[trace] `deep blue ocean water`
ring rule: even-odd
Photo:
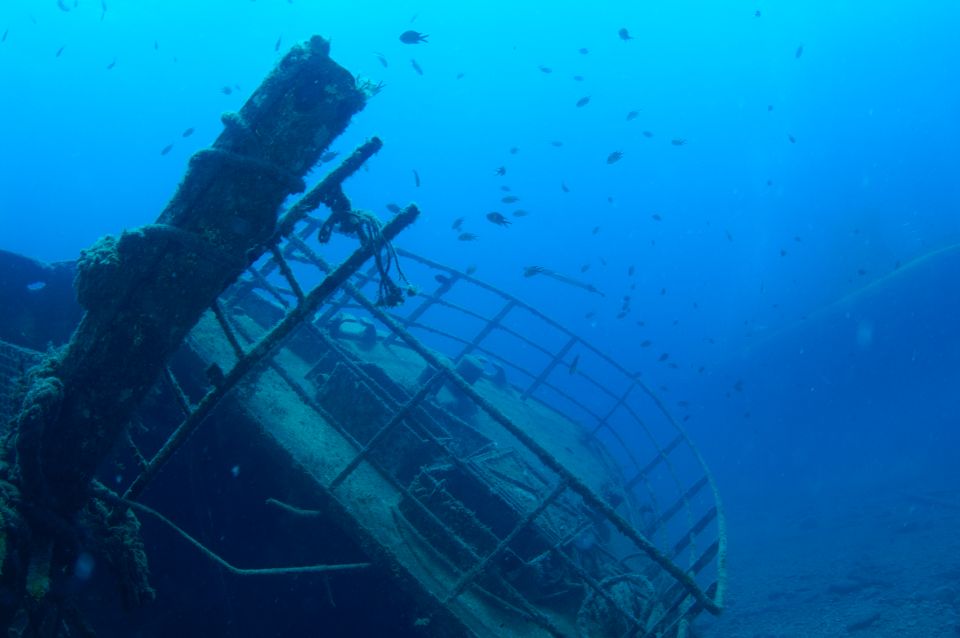
[[[332,40],[332,57],[352,72],[385,85],[332,148],[343,155],[374,133],[386,147],[347,187],[355,203],[387,218],[386,203],[416,201],[424,215],[396,244],[464,270],[535,305],[665,391],[669,403],[684,401],[688,428],[717,477],[729,513],[732,553],[756,516],[830,503],[838,492],[885,497],[908,491],[956,499],[960,485],[960,329],[960,91],[957,87],[959,4],[952,2],[598,2],[390,2],[82,0],[5,0],[0,6],[0,247],[47,261],[71,260],[99,237],[153,221],[177,186],[191,154],[209,145],[221,129],[220,113],[237,109],[289,46],[316,33]],[[529,265],[540,265],[597,287],[603,297],[547,278],[522,276]],[[398,34],[411,29],[430,35],[426,43],[404,44]],[[485,217],[494,210],[513,222],[500,228]],[[477,241],[458,241],[458,232],[476,233]],[[875,543],[892,530],[877,526]],[[657,361],[666,352],[674,368]]]

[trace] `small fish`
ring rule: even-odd
[[[562,192],[567,193],[571,192],[565,181],[561,181],[561,188]]]
[[[185,129],[181,134],[183,138],[187,138],[191,136],[194,132],[196,130],[192,127]]]
[[[576,107],[582,107],[588,104],[589,103],[591,98],[589,96],[585,96],[576,101]]]
[[[559,140],[555,140],[550,142],[551,145],[557,148],[563,147],[564,143],[564,142]]]
[[[375,54],[378,60],[384,68],[388,68],[388,62],[385,56],[381,53],[377,53]]]
[[[416,187],[420,187],[421,183],[420,177],[417,171],[418,170],[413,169],[412,172],[414,178],[415,186]]]
[[[583,273],[587,272],[590,268],[590,264],[582,264],[580,268],[580,272]]]
[[[469,232],[465,232],[458,235],[458,240],[463,241],[474,241],[478,239],[478,235]]]
[[[517,196],[513,195],[508,195],[501,198],[501,202],[507,204],[518,202],[521,199]]]
[[[622,28],[618,30],[619,39],[626,41],[634,39],[630,34],[627,28]]]
[[[519,151],[518,147],[514,147],[516,146],[509,148],[509,153],[512,155],[516,155]]]
[[[648,138],[648,139],[653,137],[653,133],[651,131],[645,130],[646,131],[642,131],[642,135],[646,138]]]
[[[584,81],[585,80],[584,76],[580,75],[574,75],[572,79],[575,81],[580,82]]]
[[[423,34],[414,30],[408,30],[399,35],[399,40],[405,44],[410,44],[427,43],[428,34]]]
[[[459,80],[466,76],[464,72],[458,72],[456,76],[455,77],[456,80]]]
[[[106,70],[112,70],[116,65],[117,61],[118,60],[114,59],[106,66]]]
[[[659,356],[658,361],[659,362],[664,362],[670,357],[669,353],[664,352]]]
[[[499,212],[494,211],[486,214],[487,220],[496,225],[505,227],[511,225],[511,221]]]
[[[512,212],[512,216],[519,218],[525,217],[529,215],[528,211],[527,211],[523,209],[518,209]]]
[[[507,170],[505,166],[500,166],[495,169],[494,175],[499,176],[505,176],[507,171]]]
[[[4,32],[1,39],[0,37],[0,43],[2,43],[6,41],[9,33],[9,28],[4,31]]]
[[[671,144],[675,146],[682,146],[686,144],[686,139],[684,138],[675,138],[671,140]]]
[[[159,44],[157,40],[155,40],[154,43],[154,51],[159,50]]]
[[[55,55],[56,58],[59,58],[63,52],[65,48],[65,44],[64,46],[61,46],[57,51]]]
[[[787,255],[787,251],[786,250],[781,248],[779,252],[779,253],[781,257],[785,257]]]
[[[640,346],[646,348],[646,347],[650,347],[652,345],[652,341],[648,339],[641,342]]]
[[[401,210],[400,206],[394,203],[389,203],[387,204],[386,205],[386,209],[390,212],[394,214],[398,214]]]
[[[572,375],[576,373],[578,364],[580,359],[580,355],[578,353],[574,358],[570,364],[568,370],[569,374]]]
[[[793,239],[795,242],[800,243],[802,242],[802,238],[799,236],[794,236]]]
[[[339,151],[327,151],[321,155],[320,160],[321,163],[326,163],[331,161],[339,155]]]
[[[792,134],[788,134],[788,139],[790,142],[791,143],[796,143],[796,139]]]
[[[614,151],[607,156],[606,162],[608,165],[613,164],[619,161],[623,156],[623,151]]]
[[[725,235],[727,239],[729,242],[733,242],[734,239],[732,234],[731,234],[729,230],[724,230]]]
[[[220,90],[222,94],[227,95],[231,95],[233,92],[233,88],[227,85],[226,85],[220,88]]]
[[[650,216],[655,221],[662,221],[662,217],[660,214],[656,213]]]
[[[453,222],[451,226],[451,230],[459,231],[461,228],[464,221],[464,217],[457,217]]]
[[[584,316],[585,319],[591,319],[596,316],[596,312],[594,311],[588,311]]]
[[[758,10],[755,10],[754,17],[757,18],[761,17],[761,12],[758,8]]]
[[[737,380],[733,386],[733,389],[738,392],[742,392],[743,390],[743,381],[741,380]]]
[[[632,276],[631,277],[635,274],[635,268],[632,264],[628,269],[628,276]]]
[[[452,282],[451,278],[442,274],[436,274],[434,277],[435,281],[443,285],[447,285]]]
[[[105,0],[101,0],[101,12],[100,21],[103,21],[105,17],[108,8]]]
[[[804,51],[804,47],[801,43],[796,50],[795,54],[795,58],[798,59],[802,56]]]
[[[774,105],[772,104],[768,104],[767,106],[767,110],[768,112],[772,112],[774,109]]]
[[[506,185],[501,185],[500,188],[501,191],[505,192],[509,192],[512,190],[510,186]]]
[[[863,276],[867,274],[867,272],[865,269],[861,268],[859,269],[858,269],[857,273],[859,276]]]
[[[468,275],[472,275],[476,272],[477,268],[476,264],[471,264],[466,268],[465,273]]]
[[[639,112],[634,110],[627,113],[626,118],[627,122],[635,119],[639,114]]]
[[[538,68],[541,72],[545,74],[549,74],[553,72],[552,68],[543,65],[539,65]]]
[[[593,235],[597,235],[599,232],[601,228],[600,226],[594,226],[591,233]]]
[[[167,155],[172,149],[174,145],[171,143],[162,148],[159,155],[163,156]]]
[[[274,50],[275,52],[279,52],[281,46],[282,40],[282,35],[279,35],[277,39],[274,46]]]
[[[422,69],[415,59],[411,59],[411,65],[417,74],[422,76],[423,75],[423,71]]]
[[[660,293],[661,296],[665,296],[667,292],[667,290],[664,286],[664,288],[661,288]]]
[[[61,11],[65,12],[69,12],[71,11],[71,7],[63,0],[57,0],[57,6]]]

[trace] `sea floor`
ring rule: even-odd
[[[727,505],[730,542],[728,594],[725,613],[716,620],[702,618],[697,635],[704,638],[883,637],[960,638],[960,491],[927,486],[878,489],[855,488],[792,498],[749,508]]]

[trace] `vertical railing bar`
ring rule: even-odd
[[[218,298],[210,305],[217,322],[224,333],[234,353],[238,360],[242,360],[246,353],[240,344],[233,330],[227,321],[224,310]]]
[[[506,550],[509,544],[557,499],[567,486],[566,481],[561,478],[551,491],[535,508],[528,512],[498,544],[496,548],[486,556],[477,562],[471,569],[464,573],[444,600],[444,604],[448,604],[462,593],[489,565],[495,559]]]
[[[304,294],[291,269],[276,243],[270,245],[270,251],[283,276],[287,281],[295,295],[299,304],[304,300]]]
[[[558,352],[557,352],[540,373],[523,392],[520,399],[525,400],[533,394],[543,383],[571,349],[581,341],[577,336],[572,336]]]
[[[489,320],[487,324],[481,329],[468,346],[463,349],[460,353],[453,358],[454,363],[461,361],[464,357],[468,355],[494,330],[516,305],[515,301],[511,299],[507,302],[495,316]]]

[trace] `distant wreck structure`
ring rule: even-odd
[[[225,130],[211,148],[195,155],[182,184],[156,223],[97,243],[77,262],[75,288],[84,313],[67,344],[38,353],[43,331],[25,317],[12,326],[32,325],[28,342],[15,330],[0,335],[0,417],[5,441],[0,470],[0,622],[10,636],[166,636],[186,628],[194,635],[296,635],[296,626],[323,627],[324,635],[592,637],[677,637],[693,636],[692,622],[701,612],[720,613],[725,589],[726,526],[716,486],[699,452],[655,392],[617,362],[527,304],[460,271],[392,246],[394,240],[420,213],[412,204],[386,223],[352,206],[341,185],[381,148],[372,137],[308,191],[303,178],[377,88],[359,81],[330,59],[328,42],[315,38],[291,51],[238,113],[224,116]],[[415,290],[409,282],[430,282],[430,289]],[[48,272],[32,265],[17,272]]]

